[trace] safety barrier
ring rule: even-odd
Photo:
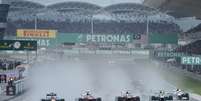
[[[20,79],[22,80],[10,81],[9,81],[7,86],[6,89],[6,95],[10,96],[17,95],[24,92],[25,90],[25,79]]]
[[[5,92],[6,84],[7,83],[1,83],[0,86],[0,94],[3,94]]]
[[[67,54],[89,54],[104,55],[102,54],[111,55],[115,55],[113,54],[120,55],[149,55],[149,50],[89,50],[80,49],[76,50],[64,50],[64,53]]]

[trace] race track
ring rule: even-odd
[[[124,57],[120,59],[115,57],[104,57],[101,56],[97,57],[74,57],[69,59],[67,58],[57,61],[51,61],[36,65],[32,69],[30,75],[29,82],[31,90],[23,96],[16,98],[11,101],[38,101],[42,98],[45,98],[45,95],[50,92],[56,92],[60,97],[64,98],[68,101],[73,101],[86,91],[91,91],[95,96],[102,97],[103,101],[114,101],[115,96],[121,95],[121,92],[129,90],[135,95],[141,97],[142,101],[149,101],[149,95],[159,91],[159,90],[172,91],[176,88],[172,85],[162,78],[162,74],[158,72],[156,63],[154,63],[151,61],[139,59],[139,60],[132,57]],[[195,99],[191,101],[196,101]]]

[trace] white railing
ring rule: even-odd
[[[25,92],[25,79],[21,79],[21,80],[14,81],[14,84],[16,88],[15,93],[15,94],[19,94],[23,92],[24,90]]]
[[[75,50],[64,50],[64,54],[90,54],[101,55],[105,55],[103,54],[108,55],[145,55],[149,56],[149,50],[86,50],[79,49]]]
[[[6,83],[1,83],[0,86],[0,94],[3,94],[5,92],[6,88]]]

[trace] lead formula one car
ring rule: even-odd
[[[57,97],[57,94],[53,93],[48,93],[50,94],[47,94],[45,99],[41,99],[41,101],[65,101],[65,100]]]
[[[165,93],[164,91],[159,91],[161,92],[154,94],[156,95],[152,95],[150,98],[150,101],[173,101],[173,96],[170,94]]]
[[[90,94],[90,92],[86,92],[86,94],[79,98],[78,97],[78,101],[100,101],[103,100],[99,97],[95,97]]]
[[[177,100],[190,100],[189,93],[187,93],[179,89],[177,89],[174,94],[174,96],[175,96]]]
[[[127,91],[126,93],[121,96],[116,97],[115,100],[116,101],[140,101],[140,97],[138,96],[134,96],[129,92]]]

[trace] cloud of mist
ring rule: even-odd
[[[47,64],[40,66],[36,67],[32,72],[33,73],[30,81],[31,81],[31,89],[30,93],[31,97],[30,99],[35,99],[32,101],[40,100],[41,98],[45,98],[45,95],[50,92],[54,92],[58,94],[59,96],[73,100],[75,97],[79,97],[81,92],[84,90],[91,89],[90,81],[90,77],[88,76],[89,72],[85,70],[85,68],[84,64],[79,63],[74,64],[72,63],[68,63],[56,62],[58,63],[53,63]]]
[[[170,89],[172,85],[171,85],[162,78],[160,73],[155,69],[156,65],[142,60],[135,62],[136,61],[131,61],[127,58],[118,61],[113,58],[109,58],[103,57],[99,58],[95,57],[88,57],[85,59],[76,59],[76,61],[69,60],[67,59],[55,62],[45,62],[45,64],[38,65],[33,68],[31,73],[30,82],[31,89],[29,92],[29,96],[26,97],[26,99],[33,99],[30,101],[35,101],[45,97],[46,94],[50,92],[54,92],[58,94],[58,97],[64,98],[67,100],[74,100],[79,97],[80,97],[82,93],[87,90],[91,91],[95,96],[104,98],[102,100],[109,101],[114,100],[115,97],[121,95],[121,91],[131,90],[133,94],[141,96],[142,94],[147,92],[151,90],[157,90],[164,89],[162,90]],[[107,61],[113,60],[117,62],[111,63]]]

